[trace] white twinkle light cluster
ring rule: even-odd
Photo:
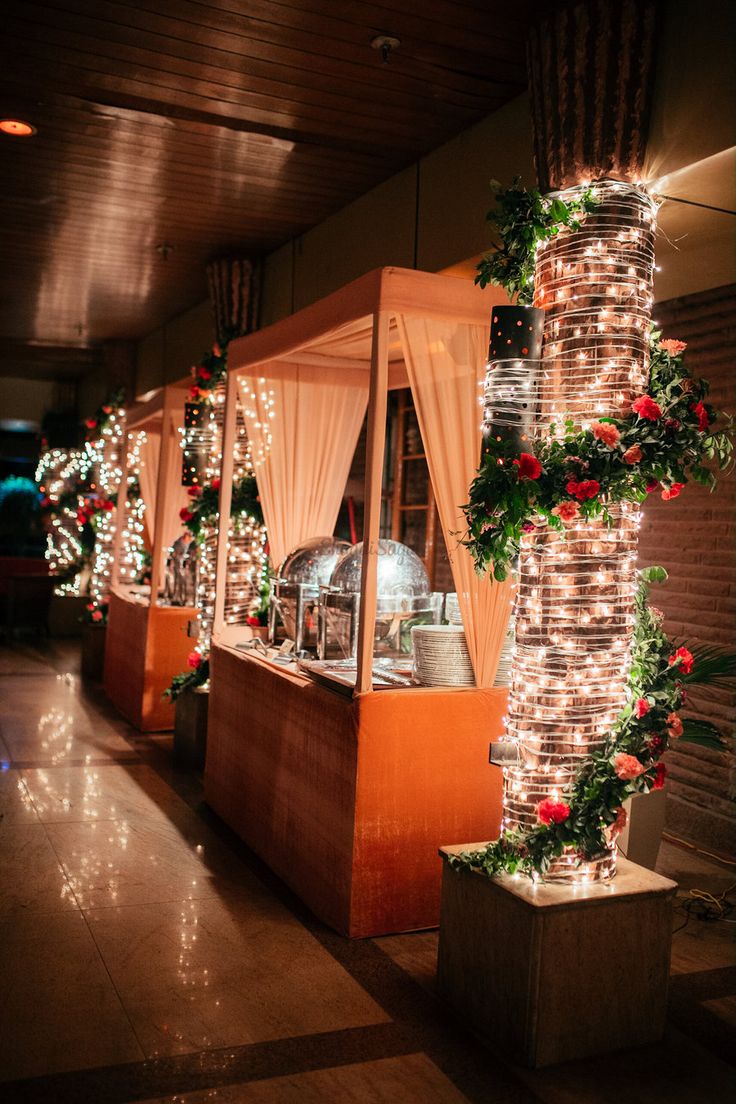
[[[121,461],[125,411],[118,408],[110,413],[98,439],[86,444],[96,476],[96,489],[99,494],[115,502],[119,485],[123,476]],[[113,549],[116,509],[98,514],[96,522],[96,537],[92,560],[92,568],[89,589],[90,602],[96,606],[106,603],[112,576],[113,560]]]
[[[51,574],[62,574],[80,559],[84,550],[79,538],[79,528],[77,522],[78,497],[60,510],[56,507],[61,497],[74,492],[79,485],[85,482],[92,462],[87,450],[80,449],[64,450],[55,448],[45,452],[40,456],[35,476],[39,488],[49,499],[55,511],[46,534],[47,545],[45,554]],[[55,588],[55,594],[63,596],[80,596],[83,576],[80,572]]]
[[[135,431],[127,434],[127,472],[128,491],[125,502],[125,515],[122,522],[119,576],[121,583],[133,584],[141,580],[146,564],[145,526],[144,521],[146,506],[140,491],[141,452],[147,440],[146,431]]]
[[[506,733],[517,745],[518,761],[505,767],[504,829],[536,825],[536,807],[545,797],[560,801],[584,758],[603,745],[625,700],[634,614],[639,515],[635,507],[627,503],[609,506],[611,521],[575,519],[558,532],[540,518],[534,530],[522,536],[516,605],[516,631]],[[541,373],[534,387],[535,408],[533,435],[564,434],[564,421],[587,429],[592,419],[627,415],[634,398],[646,389],[654,262],[655,201],[638,187],[610,180],[593,185],[597,205],[577,231],[562,233],[538,249],[535,278],[535,305],[546,309]],[[549,878],[584,881],[608,877],[616,870],[613,852],[589,863],[581,863],[575,854],[564,854],[552,864]],[[561,199],[578,198],[581,188],[561,192]]]

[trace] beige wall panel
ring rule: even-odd
[[[413,166],[386,181],[300,237],[296,242],[295,273],[295,310],[316,301],[354,279],[378,267],[390,265],[412,268],[414,264],[414,225],[416,170]]]
[[[419,196],[418,268],[428,271],[439,271],[481,253],[488,248],[490,236],[484,219],[491,205],[490,180],[495,178],[508,185],[517,174],[528,187],[537,183],[533,162],[531,121],[527,96],[521,96],[424,158],[421,163]]]
[[[262,328],[292,314],[292,285],[293,243],[290,241],[267,256],[264,261],[263,282],[261,294],[260,326]]]
[[[190,375],[190,370],[211,347],[215,339],[212,310],[209,300],[205,300],[195,307],[174,319],[166,325],[165,336],[164,375],[166,383],[176,382]]]
[[[40,423],[45,413],[54,406],[55,381],[7,377],[2,380],[3,395],[0,415],[1,419],[18,419]]]
[[[657,52],[657,73],[644,179],[651,181],[733,146],[736,129],[736,69],[733,46],[736,35],[736,3],[731,0],[669,0],[665,6],[662,33]]]
[[[163,329],[160,328],[147,335],[138,343],[137,350],[136,373],[136,398],[139,399],[151,392],[163,386],[164,380],[163,355],[164,351],[164,340]]]

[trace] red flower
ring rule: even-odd
[[[97,622],[101,621],[103,617],[101,610],[97,609],[92,612],[91,617],[92,621]]]
[[[619,779],[628,781],[634,779],[643,773],[646,769],[639,759],[632,755],[620,751],[614,758],[613,763],[615,773]]]
[[[568,500],[561,503],[552,509],[551,513],[559,518],[564,522],[571,521],[578,517],[580,510],[579,505],[575,502]]]
[[[647,483],[646,488],[646,493],[652,493],[660,488],[661,484],[656,479]]]
[[[641,461],[643,454],[640,445],[632,445],[622,455],[623,462],[628,465],[633,465]]]
[[[261,627],[261,622],[257,616],[248,616],[246,619],[246,625],[253,627]]]
[[[594,437],[610,447],[614,447],[618,442],[620,438],[620,433],[616,427],[609,423],[594,421],[591,426]]]
[[[657,421],[662,415],[662,411],[659,405],[648,395],[641,395],[632,405],[632,410],[642,419],[653,421]]]
[[[190,512],[188,508],[184,505],[179,512],[179,516],[182,522],[185,524],[191,520],[194,516],[192,512]]]
[[[221,480],[219,477],[215,477],[212,481],[211,486],[213,490],[219,490],[221,485]]]
[[[674,654],[669,657],[668,665],[672,666],[679,664],[678,671],[685,675],[689,675],[692,670],[694,662],[694,658],[691,652],[686,647],[682,646],[676,650]]]
[[[188,398],[192,401],[197,401],[200,397],[200,389],[194,384],[190,389],[188,394]]]
[[[90,602],[86,604],[86,608],[88,611],[92,611],[95,607],[94,602]]]
[[[668,735],[673,739],[679,738],[682,734],[684,729],[682,720],[676,712],[671,712],[666,719]]]
[[[665,421],[665,429],[669,431],[675,432],[681,427],[681,423],[679,419],[673,418],[667,418]]]
[[[673,499],[679,496],[681,491],[685,485],[684,483],[673,483],[669,489],[663,489],[661,493],[661,498],[666,501]]]
[[[112,412],[112,407],[108,405],[106,405],[101,408],[103,413],[107,415],[111,414]]]
[[[200,380],[207,381],[211,379],[212,375],[211,371],[204,366],[200,366],[198,370],[198,376]]]
[[[523,522],[521,528],[523,532],[527,533],[535,531],[535,525],[531,522],[527,521]]]
[[[558,802],[549,797],[542,800],[538,805],[536,809],[537,817],[540,823],[547,825],[554,823],[556,824],[564,822],[570,814],[570,808],[565,802]]]
[[[566,486],[567,492],[575,497],[581,502],[594,497],[600,492],[600,484],[595,480],[587,480],[581,481],[569,480]]]
[[[42,508],[48,508],[51,503],[51,499],[49,495],[44,495],[41,500],[40,504]]]
[[[190,498],[195,498],[201,495],[202,491],[201,486],[193,486],[189,487],[187,492]]]
[[[700,432],[704,432],[710,424],[708,412],[702,401],[700,401],[696,404],[691,404],[690,409],[696,416],[698,420],[698,427]]]
[[[95,418],[87,418],[85,421],[85,426],[89,429],[95,429],[97,425],[97,422]]]
[[[649,738],[647,745],[652,753],[659,754],[663,748],[664,744],[663,736],[656,734]]]
[[[661,790],[664,786],[667,771],[664,762],[657,762],[654,767],[655,776],[650,788],[653,790]]]
[[[212,349],[212,352],[214,356],[219,358],[223,355],[219,343],[215,342]]]
[[[672,357],[677,357],[686,349],[687,343],[674,339],[666,339],[659,342],[659,347]]]
[[[195,670],[201,666],[203,659],[202,655],[196,651],[192,651],[187,658],[187,665],[191,668]]]
[[[651,707],[647,700],[643,698],[639,698],[636,702],[634,708],[635,714],[638,719],[642,719],[649,712]]]
[[[539,478],[542,472],[542,466],[534,455],[522,452],[519,458],[514,460],[513,463],[518,469],[518,475],[519,479],[526,479],[535,480]]]

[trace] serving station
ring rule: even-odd
[[[150,584],[137,583],[124,573],[126,526],[120,523],[116,530],[109,606],[104,675],[104,690],[123,717],[143,732],[166,731],[174,728],[174,706],[163,695],[175,674],[181,671],[192,648],[187,629],[194,616],[190,541],[181,538],[179,512],[187,497],[181,481],[182,452],[178,442],[184,414],[185,383],[170,385],[153,399],[130,410],[125,427],[129,444],[133,434],[143,434],[136,471],[144,506],[145,545],[150,552]],[[123,471],[118,498],[118,517],[124,519],[128,494],[133,478],[129,449],[123,449]]]
[[[219,518],[229,515],[237,400],[244,412],[273,563],[279,565],[273,591],[270,647],[254,645],[224,623],[223,606],[228,563],[226,529],[221,520],[213,640],[210,658],[211,694],[205,786],[206,800],[319,917],[346,935],[365,936],[431,926],[438,922],[441,872],[435,855],[439,840],[498,833],[501,807],[500,773],[486,766],[489,742],[500,737],[507,692],[493,685],[510,612],[510,585],[479,577],[460,539],[463,503],[481,448],[479,398],[488,341],[490,296],[458,279],[390,268],[377,270],[279,323],[230,343]],[[408,547],[381,537],[380,517],[388,390],[411,386],[457,595],[455,624],[441,626],[449,607],[444,595],[431,593],[423,564]],[[331,541],[347,475],[366,411],[367,445],[363,542],[343,550]],[[415,632],[428,627],[448,635],[444,663],[426,661],[418,679],[412,663]],[[279,648],[278,624],[292,644]],[[444,685],[440,668],[451,670],[457,670]],[[465,664],[456,646],[464,634]]]

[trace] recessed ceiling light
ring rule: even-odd
[[[15,119],[0,119],[0,131],[13,136],[31,136],[36,134],[36,128],[32,125],[24,121]]]

